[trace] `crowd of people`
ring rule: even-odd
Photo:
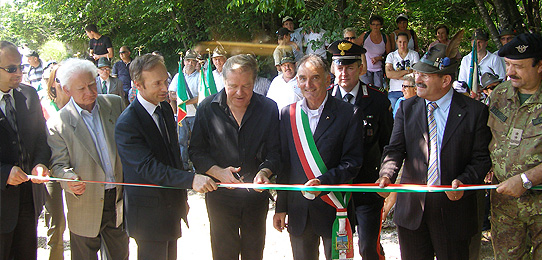
[[[188,215],[187,189],[205,193],[213,259],[263,259],[269,199],[275,199],[268,190],[218,188],[217,183],[300,184],[307,186],[371,183],[384,188],[393,183],[459,187],[487,182],[498,185],[491,193],[491,230],[495,259],[542,259],[541,192],[531,188],[542,183],[542,94],[542,36],[503,29],[500,36],[503,46],[496,54],[487,51],[488,33],[478,28],[472,36],[473,52],[463,57],[458,50],[462,32],[449,39],[449,27],[440,24],[435,30],[437,39],[420,58],[417,34],[408,27],[408,15],[399,14],[396,29],[388,36],[381,31],[384,19],[376,14],[369,18],[370,30],[359,34],[351,27],[343,31],[344,38],[330,43],[321,40],[325,30],[294,28],[293,17],[285,16],[277,33],[278,45],[273,55],[278,74],[272,81],[258,76],[258,62],[253,54],[230,55],[219,43],[209,57],[216,70],[210,73],[200,69],[206,66],[195,49],[185,51],[179,73],[171,76],[159,51],[132,58],[129,46],[119,48],[120,60],[113,64],[114,51],[110,38],[99,33],[95,24],[84,27],[91,45],[88,59],[73,58],[44,65],[36,51],[20,50],[12,43],[0,40],[0,120],[1,200],[0,259],[37,259],[37,218],[45,205],[50,259],[63,259],[63,237],[67,221],[72,259],[125,259],[129,257],[129,236],[137,241],[137,259],[177,259],[177,240],[181,235],[181,223]],[[277,191],[273,227],[279,231],[288,230],[294,260],[318,259],[322,242],[326,259],[353,259],[353,232],[358,232],[358,252],[363,259],[385,259],[380,239],[382,223],[393,206],[402,259],[479,259],[485,191],[454,191],[422,193],[357,192]],[[218,92],[202,99],[200,84],[212,73]],[[64,181],[46,181],[49,175]],[[22,66],[23,55],[28,65]]]

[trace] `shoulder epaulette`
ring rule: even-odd
[[[377,91],[383,94],[385,94],[385,90],[384,87],[380,87],[380,88],[377,87],[372,84],[368,83],[370,84],[367,84],[367,88],[368,87],[373,90]]]

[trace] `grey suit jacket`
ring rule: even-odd
[[[120,96],[122,99],[124,106],[126,106],[129,104],[128,101],[127,96],[123,89],[123,84],[121,80],[117,78],[109,77],[110,83],[111,84],[108,88],[108,93],[102,93],[102,81],[103,81],[99,76],[95,78],[97,86],[98,94],[114,94]]]
[[[52,151],[51,164],[51,174],[56,177],[65,178],[79,177],[83,180],[105,181],[106,178],[96,146],[83,119],[75,108],[73,101],[70,101],[53,117],[47,121],[48,131],[48,136],[47,140]],[[78,235],[88,237],[94,237],[98,235],[101,224],[105,188],[104,184],[86,184],[86,189],[82,195],[75,195],[69,188],[66,182],[61,182],[62,186],[66,193],[66,199],[68,210],[68,223],[70,231]],[[115,176],[115,181],[122,182],[123,178],[122,167],[115,143],[114,132],[116,121],[124,108],[121,98],[115,95],[98,95],[96,102],[99,106],[99,112],[107,144],[107,148],[110,152],[110,158]],[[123,218],[123,203],[122,188],[117,185],[117,197],[116,201],[117,217],[116,226],[121,225]]]

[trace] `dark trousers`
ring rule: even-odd
[[[50,249],[49,256],[49,260],[64,260],[64,243],[63,236],[66,226],[66,222],[64,212],[64,207],[62,193],[60,182],[46,182],[47,191],[50,196],[45,203],[45,209],[44,213],[45,217],[45,221],[48,228],[47,235],[48,239],[47,243]]]
[[[410,230],[397,225],[397,228],[402,260],[433,260],[436,254],[437,260],[462,260],[469,259],[469,246],[470,238],[463,240],[452,240],[446,229],[441,210],[438,200],[433,199],[437,196],[431,196],[427,195],[422,221],[418,230]]]
[[[167,241],[157,241],[143,240],[135,239],[138,246],[138,255],[137,260],[177,260],[177,240]]]
[[[70,234],[71,256],[72,260],[98,260],[97,252],[100,250],[103,242],[105,248],[111,259],[118,260],[127,260],[129,253],[129,239],[127,234],[122,225],[116,228],[116,208],[115,204],[116,200],[116,189],[105,190],[105,195],[103,212],[101,225],[99,233],[97,237],[88,237],[80,236],[72,232]]]
[[[18,219],[16,227],[12,232],[0,234],[0,260],[33,260],[37,259],[37,219],[34,210],[34,205],[32,197],[32,189],[30,183],[21,184],[21,193]]]
[[[383,200],[377,203],[365,205],[356,206],[357,229],[358,235],[358,242],[360,254],[364,260],[385,260],[383,248],[380,242],[380,236],[382,223],[381,218],[382,216]]]
[[[301,236],[295,236],[290,234],[290,239],[292,247],[293,257],[294,260],[319,260],[319,249],[320,239],[321,237],[323,242],[324,248],[324,253],[327,260],[331,260],[331,256],[332,238],[320,236],[315,233],[310,220],[308,215],[305,230]]]
[[[210,224],[210,230],[212,254],[214,260],[226,260],[239,259],[240,254],[242,260],[259,260],[263,258],[263,251],[265,242],[266,220],[268,209],[268,196],[265,192],[259,193],[253,190],[248,191],[243,189],[235,190],[223,190],[225,189],[206,194],[206,203]]]

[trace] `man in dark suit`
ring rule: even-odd
[[[96,77],[97,93],[100,94],[113,94],[117,95],[121,97],[125,106],[129,104],[127,97],[123,89],[123,83],[120,79],[109,76],[111,75],[111,63],[109,59],[103,57],[98,60],[98,76]]]
[[[177,240],[181,234],[180,220],[185,219],[188,212],[187,195],[186,189],[190,188],[203,193],[214,190],[218,187],[209,177],[184,171],[181,164],[176,132],[176,125],[171,107],[165,100],[168,94],[168,74],[162,58],[149,54],[134,59],[130,66],[130,72],[138,92],[137,97],[118,119],[115,131],[115,137],[124,172],[124,181],[129,183],[148,184],[175,187],[180,189],[171,189],[140,187],[125,187],[125,215],[128,234],[135,239],[138,245],[138,259],[177,259]]]
[[[453,91],[452,84],[458,65],[453,52],[448,52],[451,57],[446,57],[446,45],[438,44],[429,50],[421,60],[413,67],[416,71],[416,83],[418,96],[402,102],[397,113],[390,143],[384,150],[379,182],[382,187],[394,182],[402,165],[404,169],[400,183],[436,185],[450,185],[454,188],[464,184],[480,184],[491,166],[488,148],[491,136],[487,123],[488,115],[487,107],[482,103]],[[445,193],[398,193],[394,220],[397,225],[402,259],[433,259],[436,253],[437,259],[469,259],[469,241],[477,230],[477,205],[475,192],[450,191]]]
[[[363,151],[363,141],[361,115],[352,105],[338,100],[329,96],[326,89],[330,82],[329,66],[317,55],[307,55],[299,61],[297,78],[304,99],[282,109],[280,126],[282,154],[285,167],[278,177],[278,183],[314,185],[326,184],[326,185],[347,183],[355,178],[362,163]],[[279,192],[277,200],[276,212],[273,218],[274,227],[279,231],[288,226],[294,259],[318,259],[318,246],[322,237],[327,260],[332,258],[332,226],[339,212],[336,207],[326,203],[327,195],[312,191],[307,193],[295,192]],[[297,113],[306,113],[308,118],[305,125],[310,132],[304,132],[309,137],[305,140],[313,139],[322,163],[328,171],[317,170],[313,168],[307,170],[304,161],[317,157],[296,145],[299,131],[302,127],[298,126],[294,128],[295,123],[302,120],[295,120]],[[343,204],[343,214],[345,215],[347,206]],[[286,215],[288,215],[288,224],[286,224]],[[305,172],[313,172],[307,176]]]
[[[0,110],[0,166],[0,198],[1,202],[0,225],[0,259],[37,259],[37,220],[46,199],[46,193],[45,188],[41,181],[34,179],[29,182],[28,174],[44,176],[49,176],[48,166],[51,153],[46,140],[45,122],[36,89],[25,85],[20,85],[22,77],[21,56],[14,44],[4,41],[0,41]]]
[[[384,146],[388,144],[393,125],[393,119],[389,110],[390,102],[386,95],[369,84],[365,84],[358,79],[363,68],[361,56],[366,51],[363,47],[345,40],[339,40],[329,46],[328,51],[333,54],[333,65],[337,84],[333,85],[328,91],[334,97],[356,106],[362,115],[363,121],[364,144],[363,149],[363,165],[353,183],[374,183],[379,177],[381,157]],[[356,209],[356,223],[358,227],[358,241],[360,254],[364,260],[374,259],[378,260],[384,258],[383,248],[380,243],[380,237],[382,210],[384,199],[375,193],[366,193],[356,192],[351,195]]]

